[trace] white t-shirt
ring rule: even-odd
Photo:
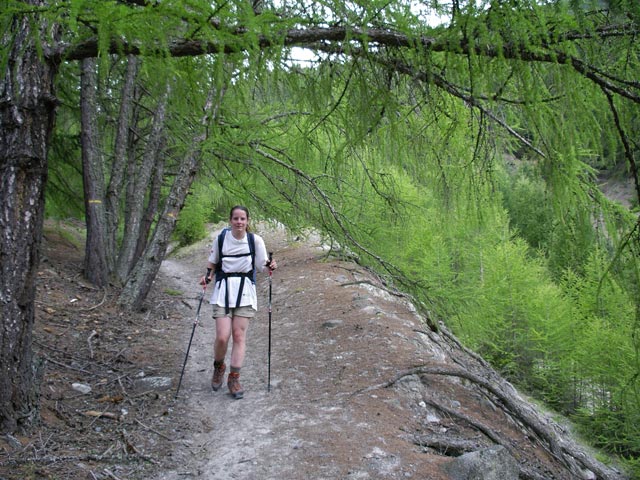
[[[240,241],[233,237],[232,233],[229,229],[225,235],[223,246],[222,270],[228,273],[232,272],[237,273],[250,272],[252,268],[251,255],[236,257],[228,257],[228,255],[246,254],[250,252],[247,234]],[[211,298],[210,303],[224,307],[226,294],[228,289],[229,308],[235,308],[242,278],[233,276],[215,283],[215,287]],[[257,298],[255,285],[249,278],[245,278],[239,306],[250,306],[257,310]],[[264,241],[259,235],[254,234],[255,252],[255,265],[256,271],[261,272],[265,269],[265,265],[268,258]],[[217,232],[210,253],[209,262],[216,264],[220,263],[219,254],[218,239],[220,232]]]

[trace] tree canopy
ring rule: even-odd
[[[637,136],[640,98],[638,33],[640,8],[636,1],[473,1],[431,2],[165,1],[14,0],[1,2],[3,80],[0,89],[2,244],[3,351],[4,378],[23,378],[19,383],[2,383],[9,407],[1,412],[3,428],[10,430],[30,415],[36,378],[29,344],[46,178],[50,178],[46,210],[50,215],[81,214],[87,221],[85,276],[98,285],[115,283],[122,287],[119,302],[125,308],[140,308],[175,230],[188,241],[197,228],[240,198],[263,218],[280,221],[300,233],[309,226],[323,231],[337,250],[377,270],[391,286],[409,293],[436,321],[443,320],[505,373],[545,397],[558,409],[601,421],[608,429],[632,424],[638,415],[637,401],[640,223],[637,207],[640,200]],[[618,171],[632,182],[635,198],[631,210],[609,200],[597,185],[599,174]],[[620,454],[638,455],[639,436],[627,427]],[[620,348],[604,359],[596,345],[605,338]],[[297,48],[307,53],[307,61],[296,61]]]

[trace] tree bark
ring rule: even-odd
[[[128,203],[123,240],[116,267],[118,279],[122,282],[126,282],[129,274],[137,261],[135,254],[141,232],[141,228],[145,207],[145,198],[162,141],[162,133],[165,123],[167,105],[171,87],[167,84],[166,90],[159,104],[153,120],[152,131],[147,142],[140,167],[136,173],[134,186],[127,198]],[[134,182],[133,176],[129,181]]]
[[[141,220],[139,236],[134,255],[134,258],[140,258],[143,254],[145,249],[148,244],[153,223],[159,209],[161,197],[161,191],[163,183],[165,168],[164,170],[165,156],[162,152],[162,147],[156,157],[156,161],[153,178],[148,193],[149,198],[147,204],[144,214]]]
[[[98,137],[95,123],[97,116],[97,67],[95,59],[86,59],[81,61],[81,136],[85,213],[87,230],[84,263],[84,275],[90,282],[99,287],[107,286],[110,270],[107,260],[107,231],[105,189],[105,182],[103,170],[103,164],[98,143]]]
[[[181,164],[180,169],[174,180],[172,187],[153,235],[142,256],[136,263],[128,278],[117,302],[122,308],[134,311],[140,310],[145,299],[159,270],[161,263],[165,256],[170,239],[175,227],[178,214],[184,205],[185,200],[198,168],[201,153],[199,149],[186,155]]]
[[[140,310],[145,299],[159,270],[161,263],[165,256],[169,242],[177,221],[177,217],[184,205],[186,197],[197,172],[200,163],[202,143],[207,139],[207,131],[206,127],[211,117],[216,118],[225,89],[218,92],[214,88],[209,94],[204,110],[206,112],[200,122],[204,132],[192,140],[193,147],[185,154],[166,201],[152,238],[140,259],[128,277],[127,281],[118,299],[118,303],[122,308],[132,310]]]
[[[138,66],[137,56],[128,56],[126,75],[122,90],[120,108],[116,134],[114,142],[114,152],[112,161],[110,178],[106,193],[107,211],[107,236],[106,242],[107,252],[107,259],[111,268],[110,275],[115,269],[117,254],[117,246],[116,235],[119,223],[121,204],[121,199],[128,156],[128,148],[130,144],[130,130],[133,114],[133,102]]]
[[[54,26],[46,25],[33,14],[30,18],[15,15],[7,31],[3,33],[2,40],[8,52],[0,80],[0,212],[0,319],[2,327],[0,334],[0,429],[4,432],[12,432],[31,423],[37,417],[39,367],[32,350],[32,330],[34,322],[36,277],[44,216],[44,192],[47,176],[47,148],[54,122],[55,102],[53,82],[57,68],[57,64],[43,62],[35,43],[44,31],[58,35]],[[37,8],[45,2],[32,0],[25,2]]]

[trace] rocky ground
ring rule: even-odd
[[[196,284],[204,269],[209,247],[207,240],[172,254],[164,263],[145,312],[124,315],[114,307],[112,292],[95,289],[81,280],[82,253],[74,230],[50,224],[46,230],[39,280],[34,348],[47,364],[42,386],[41,424],[31,432],[0,438],[0,479],[8,479],[380,479],[418,479],[491,478],[461,474],[459,460],[466,451],[487,452],[514,463],[521,478],[554,479],[591,478],[623,478],[619,473],[596,462],[548,417],[540,413],[474,355],[460,347],[452,336],[429,328],[407,299],[385,289],[375,277],[355,264],[329,257],[316,238],[292,239],[281,229],[265,226],[257,228],[280,265],[270,280],[264,273],[259,278],[261,310],[250,326],[247,356],[241,377],[245,399],[233,400],[225,390],[211,391],[213,325],[209,305],[203,302],[178,398],[176,389],[195,320],[201,288]],[[562,451],[585,456],[577,462],[573,455],[553,455],[559,438]],[[555,432],[551,441],[538,431],[541,425]],[[271,330],[267,305],[270,288],[272,293]]]

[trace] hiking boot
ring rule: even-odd
[[[217,391],[221,386],[223,382],[224,376],[226,369],[226,365],[222,362],[218,367],[214,362],[214,370],[211,382],[211,386],[213,391]]]
[[[227,383],[230,393],[235,399],[239,399],[243,398],[244,392],[240,384],[239,379],[240,374],[236,372],[231,372],[228,377],[228,381]]]

